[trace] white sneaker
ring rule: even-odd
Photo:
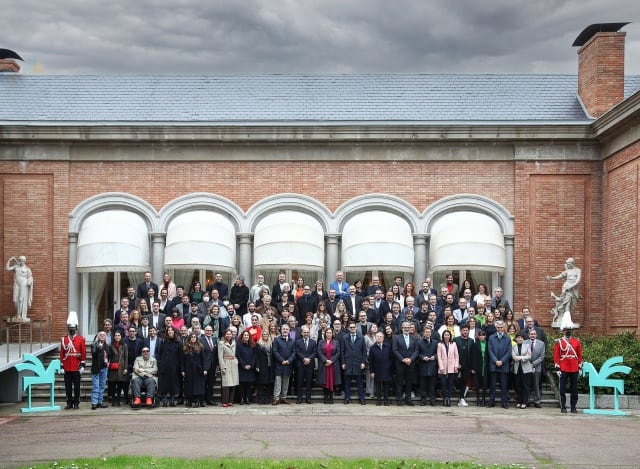
[[[458,402],[458,406],[463,407],[467,407],[468,405],[465,400],[464,398],[460,398],[460,400]]]

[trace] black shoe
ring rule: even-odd
[[[362,405],[366,405],[366,403],[364,399],[362,400],[360,400],[360,404]]]
[[[207,405],[212,406],[217,405],[211,400],[207,400],[205,401]]]
[[[182,405],[184,404],[184,400],[181,398],[179,398],[177,402],[177,405]]]
[[[164,408],[168,407],[168,401],[167,403],[166,401],[162,403],[162,407],[166,407]]]
[[[508,404],[502,404],[502,408],[504,409],[508,409],[509,408]]]
[[[200,401],[199,404],[200,407],[206,407],[206,405],[207,405],[205,401]]]
[[[426,406],[426,400],[421,400],[420,402],[420,406]]]
[[[390,401],[386,400],[385,402],[384,400],[384,406],[390,406]]]
[[[430,400],[430,406],[435,406],[435,400]]]
[[[169,402],[169,406],[172,407],[176,407],[176,402],[172,400],[172,401]]]
[[[71,404],[67,404],[64,408],[65,410],[69,410],[73,408],[73,405]]]
[[[397,406],[403,406],[404,404],[404,402],[400,400],[397,401]]]
[[[98,405],[94,404],[91,405],[91,410],[96,410],[98,407]]]
[[[495,403],[489,402],[486,406],[486,407],[491,408],[495,407]]]
[[[376,406],[381,406],[382,404],[383,403],[379,400],[376,401]]]
[[[534,407],[536,408],[540,408],[542,407],[540,403],[534,403]]]
[[[302,399],[300,398],[299,397],[296,401],[296,404],[300,404],[302,403]]]
[[[576,407],[571,407],[571,413],[576,414],[578,413]]]
[[[350,404],[350,399],[344,399],[344,404],[346,405]]]
[[[79,404],[74,404],[73,407],[74,410],[78,410],[79,408]]]
[[[407,406],[415,406],[415,405],[411,400],[407,400],[406,403]]]
[[[312,400],[311,399],[307,399],[305,400],[306,404],[312,404]]]
[[[566,407],[561,407],[561,413],[567,413],[567,411]]]
[[[106,403],[102,402],[98,404],[98,407],[101,408],[107,408],[109,407]]]

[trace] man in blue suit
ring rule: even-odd
[[[364,340],[364,336],[357,334],[356,323],[351,321],[348,326],[348,334],[344,337],[342,347],[342,367],[344,371],[344,388],[345,392],[344,403],[349,405],[350,401],[351,392],[350,385],[355,377],[359,398],[361,405],[365,405],[365,394],[362,376],[366,366],[366,345]]]
[[[295,346],[294,341],[289,338],[290,329],[286,323],[281,326],[281,335],[274,339],[272,348],[273,350],[275,378],[274,381],[274,396],[273,405],[284,404],[289,404],[286,398],[289,382],[295,359]]]
[[[343,272],[339,270],[336,274],[336,281],[330,283],[330,289],[335,290],[337,298],[341,299],[345,302],[349,296],[349,284],[343,280]]]
[[[508,409],[508,378],[510,367],[510,361],[512,349],[511,340],[509,336],[505,333],[505,327],[504,322],[500,320],[495,323],[497,333],[490,336],[488,342],[490,381],[490,397],[488,407],[495,407],[495,398],[497,379],[500,378],[501,394],[501,403],[503,408]]]
[[[404,391],[404,398],[407,405],[412,406],[414,405],[411,399],[411,390],[416,367],[416,361],[419,355],[418,340],[416,336],[410,334],[411,323],[407,322],[402,322],[402,334],[398,334],[393,340],[393,354],[396,360],[396,371],[397,375],[396,392],[397,405],[403,405],[403,389]]]

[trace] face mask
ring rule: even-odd
[[[203,301],[206,302],[207,302],[211,299],[208,297],[203,297]]]

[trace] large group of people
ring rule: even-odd
[[[105,387],[113,407],[123,400],[135,407],[159,405],[197,407],[216,404],[217,395],[223,408],[239,404],[271,405],[311,403],[312,386],[322,387],[324,404],[333,404],[336,396],[345,404],[356,402],[366,406],[368,396],[377,405],[390,405],[394,397],[396,405],[436,405],[437,398],[447,407],[456,398],[458,406],[468,406],[467,397],[474,397],[478,406],[509,408],[509,390],[515,390],[516,408],[540,407],[547,336],[526,306],[518,319],[498,286],[491,295],[485,285],[474,286],[467,280],[458,287],[450,273],[437,291],[428,276],[418,289],[412,282],[403,283],[401,276],[387,289],[375,275],[365,287],[360,280],[349,286],[341,271],[326,291],[321,279],[310,285],[300,277],[288,284],[283,273],[271,288],[264,284],[264,277],[258,274],[256,284],[249,288],[240,274],[230,289],[219,274],[205,290],[198,281],[188,289],[174,284],[167,273],[160,284],[153,283],[149,271],[138,288],[129,287],[112,319],[108,318],[92,343],[93,409],[106,407],[102,399]],[[221,392],[214,392],[219,372]],[[68,397],[72,409],[78,403]]]

